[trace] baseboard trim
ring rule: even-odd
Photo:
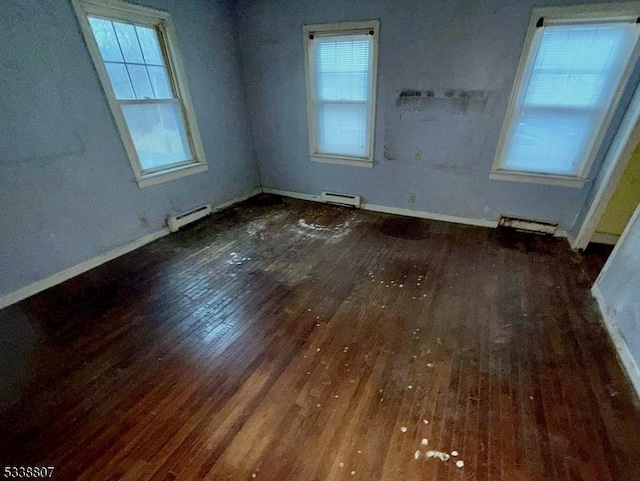
[[[0,297],[0,309],[7,307],[47,289],[88,271],[103,264],[135,250],[169,234],[170,230],[166,227],[162,229],[107,252],[77,264],[43,279],[34,282],[17,290]],[[212,208],[213,212],[219,211],[237,203],[241,202],[262,192],[262,188],[258,188],[251,192],[237,197],[217,205]]]
[[[596,301],[605,326],[615,348],[619,361],[631,384],[640,399],[640,369],[631,353],[627,344],[619,331],[615,322],[610,316],[605,302],[597,285],[594,285],[591,290],[592,294]]]
[[[149,234],[130,243],[70,267],[38,281],[36,281],[26,286],[1,297],[0,298],[0,309],[6,307],[79,275],[107,262],[141,247],[169,234],[169,229],[165,228],[150,234]]]
[[[368,203],[362,203],[362,209],[378,212],[406,216],[426,219],[453,223],[483,227],[496,228],[499,222],[485,219],[469,218],[465,217],[414,210],[402,208],[391,207]]]
[[[263,192],[265,193],[279,195],[283,196],[297,199],[310,201],[321,202],[319,195],[314,195],[306,194],[290,191],[276,189],[266,188],[262,188]]]
[[[620,237],[619,235],[611,234],[609,233],[595,232],[591,238],[590,243],[598,243],[608,245],[616,245]]]
[[[461,224],[493,228],[497,227],[499,221],[494,221],[483,219],[470,218],[408,209],[384,206],[365,202],[361,206],[362,209],[372,211],[400,215]],[[273,194],[304,200],[318,202],[322,202],[320,196],[269,188],[264,188],[262,192]]]

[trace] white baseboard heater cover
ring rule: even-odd
[[[529,219],[517,218],[504,215],[500,217],[499,227],[507,227],[522,231],[547,235],[554,235],[558,227],[557,223],[551,223]]]
[[[209,215],[212,211],[211,204],[205,204],[189,211],[173,216],[168,217],[167,222],[169,228],[171,232],[176,232],[182,227],[186,225]]]
[[[361,203],[361,196],[323,191],[320,198],[322,202],[339,205],[346,206],[352,206],[360,209]]]

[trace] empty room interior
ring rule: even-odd
[[[640,2],[588,2],[568,0],[169,0],[4,0],[0,5],[0,461],[2,479],[117,480],[312,480],[640,481]]]

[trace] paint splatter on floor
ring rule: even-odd
[[[450,459],[450,455],[447,453],[439,451],[434,450],[430,450],[425,453],[426,458],[437,458],[443,461],[447,461]]]

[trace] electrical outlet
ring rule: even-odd
[[[409,193],[408,198],[408,203],[411,204],[415,204],[416,200],[416,194],[414,193]]]
[[[418,149],[414,151],[414,160],[421,160],[422,156],[422,150]]]

